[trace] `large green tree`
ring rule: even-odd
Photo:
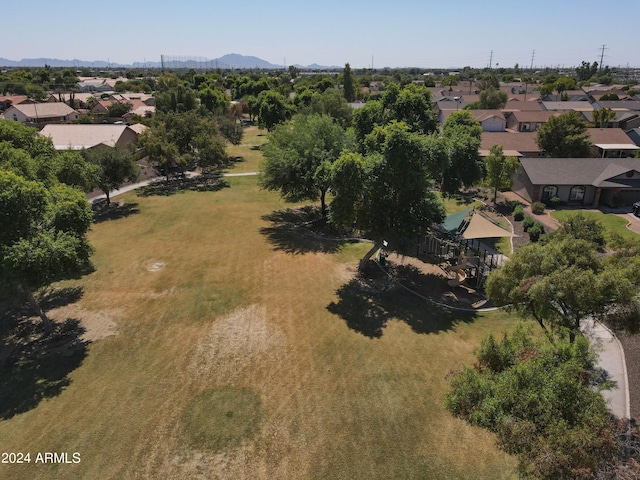
[[[396,83],[391,83],[384,92],[380,101],[370,101],[354,112],[353,126],[361,152],[364,152],[364,138],[373,131],[376,126],[386,125],[394,121],[403,122],[409,127],[411,131],[423,134],[429,134],[437,131],[438,125],[432,106],[431,93],[427,87],[410,84],[401,89]]]
[[[327,115],[310,115],[308,116],[296,116],[292,121],[276,126],[269,135],[268,142],[263,148],[265,158],[261,168],[262,173],[260,184],[267,190],[279,191],[284,198],[292,201],[320,199],[323,215],[326,210],[326,196],[329,186],[327,182],[327,164],[333,163],[344,149],[352,148],[352,143],[344,130]]]
[[[448,161],[446,168],[443,168],[439,178],[442,191],[451,194],[456,193],[460,188],[473,186],[484,177],[484,164],[479,151],[482,128],[477,120],[467,111],[457,111],[450,115],[445,122],[442,129],[442,135],[437,138],[444,143]]]
[[[637,265],[637,261],[630,261],[624,268],[598,255],[596,242],[590,237],[586,238],[579,232],[596,231],[584,224],[590,221],[585,219],[578,228],[570,228],[553,236],[545,243],[528,244],[517,249],[507,263],[490,274],[487,283],[487,295],[498,305],[509,305],[522,317],[535,319],[551,339],[555,333],[567,334],[572,341],[579,333],[580,325],[583,320],[601,315],[620,305],[632,303],[637,295],[640,279],[634,269]]]
[[[261,128],[265,128],[270,131],[277,125],[286,121],[291,116],[291,109],[285,97],[276,91],[268,90],[260,93],[257,98],[258,106],[258,123]]]
[[[479,95],[479,105],[481,109],[499,109],[504,108],[508,98],[507,93],[495,88],[488,88],[481,91]]]
[[[555,158],[585,158],[591,156],[591,142],[585,121],[580,113],[571,111],[558,116],[552,117],[538,129],[536,142],[547,156]]]
[[[499,145],[494,145],[490,147],[489,155],[485,159],[485,174],[484,183],[494,191],[494,196],[493,201],[496,202],[498,190],[511,188],[513,175],[515,174],[519,166],[519,160],[515,157],[504,156],[503,147]]]
[[[344,97],[347,102],[355,102],[356,92],[355,78],[351,70],[349,63],[346,63],[343,72],[343,89]]]
[[[576,478],[615,478],[595,476],[616,454],[616,439],[612,436],[610,416],[603,397],[592,385],[596,381],[595,356],[584,336],[572,343],[562,340],[553,343],[538,340],[526,330],[519,329],[512,335],[504,334],[499,342],[492,336],[486,337],[477,353],[477,360],[473,367],[465,367],[454,374],[451,381],[451,390],[446,397],[446,406],[453,415],[494,433],[501,448],[518,459],[518,473],[524,478],[537,478],[550,480]]]
[[[88,267],[91,250],[86,238],[86,234],[93,220],[92,211],[84,195],[74,188],[57,183],[48,187],[39,181],[27,180],[20,176],[0,169],[0,216],[4,226],[0,235],[0,282],[5,289],[15,289],[25,294],[34,310],[41,317],[46,335],[52,331],[52,323],[36,300],[34,293],[39,289],[55,281],[73,277]]]
[[[433,223],[441,221],[444,216],[444,210],[441,200],[432,190],[434,182],[430,172],[428,144],[424,136],[411,131],[406,124],[394,122],[383,127],[377,127],[365,140],[367,155],[364,159],[356,155],[343,156],[334,166],[336,177],[339,171],[349,172],[350,182],[335,182],[332,186],[334,201],[339,209],[329,217],[340,227],[355,228],[364,232],[374,240],[374,246],[360,261],[360,268],[364,268],[372,255],[386,240],[395,248],[401,250],[412,244],[423,230]],[[360,193],[354,198],[354,190]]]
[[[128,152],[123,152],[117,149],[105,147],[86,151],[87,160],[97,166],[97,186],[106,195],[107,204],[110,204],[110,193],[114,190],[118,189],[127,182],[133,182],[137,180],[139,176],[139,168],[132,154]]]

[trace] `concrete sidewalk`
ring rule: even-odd
[[[129,184],[110,192],[110,199],[116,196],[147,185],[154,183],[162,182],[166,177],[161,176],[159,177],[155,177],[139,182],[133,184]],[[246,172],[242,173],[224,173],[219,175],[223,177],[235,177],[254,176],[259,174],[261,172]],[[97,203],[107,198],[105,194],[98,194],[87,199],[91,203]],[[193,172],[186,172],[186,177],[191,178],[199,175],[199,173]]]
[[[596,348],[598,355],[598,366],[607,372],[610,380],[616,383],[612,389],[603,391],[603,395],[607,403],[610,411],[619,418],[630,418],[630,406],[628,382],[626,364],[623,348],[616,336],[604,325],[593,320],[587,320],[583,322],[581,329],[583,333]]]

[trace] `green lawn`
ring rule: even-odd
[[[571,216],[577,213],[581,213],[599,222],[604,227],[607,237],[612,233],[616,233],[625,238],[636,241],[640,240],[640,236],[626,228],[626,227],[629,222],[625,219],[614,214],[606,214],[599,211],[565,210],[554,210],[551,214],[552,217],[561,222],[565,221]]]
[[[94,250],[95,273],[61,286],[82,288],[82,296],[69,306],[72,317],[88,322],[91,331],[112,322],[118,334],[90,342],[80,366],[70,369],[62,393],[49,395],[25,411],[0,421],[0,444],[6,452],[80,452],[80,464],[0,464],[0,479],[183,479],[187,478],[316,479],[484,479],[513,478],[514,461],[496,448],[492,435],[452,418],[443,406],[449,371],[473,362],[473,351],[486,334],[512,327],[515,321],[504,313],[473,315],[439,309],[398,288],[367,289],[353,279],[358,260],[369,245],[325,241],[305,236],[281,221],[286,215],[273,213],[291,207],[273,193],[259,190],[256,177],[233,177],[224,190],[138,197],[134,191],[117,198],[129,205],[129,216],[96,224],[90,235]],[[254,168],[259,160],[241,147],[249,160],[239,167]],[[49,362],[63,361],[64,353],[52,351]],[[249,133],[244,140],[254,145],[260,138]]]

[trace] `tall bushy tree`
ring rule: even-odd
[[[480,109],[499,109],[504,108],[508,98],[507,93],[495,88],[489,88],[481,91],[479,95]]]
[[[482,128],[477,120],[467,111],[457,111],[449,116],[443,126],[440,141],[444,142],[448,160],[446,167],[442,169],[441,175],[439,176],[441,189],[445,193],[456,193],[460,188],[473,186],[484,177],[484,164],[479,153],[480,139],[482,132]]]
[[[350,178],[362,180],[360,185],[349,185],[342,182],[333,185],[334,201],[338,202],[339,213],[331,216],[338,226],[361,229],[375,240],[374,247],[361,259],[360,268],[364,268],[371,256],[382,244],[383,240],[390,242],[395,248],[402,249],[412,244],[423,230],[434,222],[440,222],[444,216],[444,209],[439,198],[431,189],[434,183],[429,171],[428,158],[428,146],[423,136],[410,130],[406,124],[394,122],[383,127],[377,127],[365,140],[367,155],[363,161],[357,156],[343,157],[333,168],[352,171]],[[362,193],[350,212],[348,206],[354,195],[353,189],[359,189]]]
[[[591,140],[584,120],[580,113],[572,111],[558,116],[552,117],[538,129],[538,133],[536,142],[540,148],[544,151],[547,156],[557,158],[583,158],[591,156]]]
[[[308,116],[296,116],[292,121],[275,127],[269,135],[269,141],[264,147],[264,161],[261,168],[262,174],[260,182],[263,188],[280,192],[284,198],[292,201],[320,199],[322,211],[326,211],[326,194],[329,187],[327,165],[333,163],[344,149],[352,148],[352,143],[344,130],[327,115],[310,115]]]
[[[410,83],[401,90],[397,84],[391,83],[384,92],[380,101],[371,101],[366,103],[364,107],[357,109],[354,113],[353,125],[361,152],[364,152],[364,138],[373,131],[376,126],[386,125],[394,121],[403,122],[414,132],[428,134],[437,131],[438,125],[432,106],[430,89]]]
[[[265,128],[270,131],[277,125],[286,121],[291,116],[291,110],[285,97],[281,94],[270,89],[269,91],[264,91],[259,94],[257,99],[258,105],[258,123],[261,128]]]
[[[616,455],[616,441],[612,435],[610,418],[603,396],[590,385],[596,379],[595,358],[586,339],[582,337],[570,345],[566,340],[560,340],[553,344],[536,340],[530,333],[520,329],[512,335],[504,334],[500,342],[491,335],[484,340],[477,354],[477,362],[473,368],[465,367],[454,375],[451,382],[451,390],[446,397],[446,406],[451,413],[473,425],[489,430],[496,435],[500,448],[518,458],[518,472],[522,477],[554,480],[568,478],[606,478],[595,476],[603,465]]]
[[[344,97],[347,102],[354,102],[356,94],[355,79],[351,70],[349,63],[346,63],[343,72],[343,87]]]
[[[497,191],[500,189],[506,189],[511,188],[513,175],[515,174],[519,166],[518,158],[505,156],[503,151],[503,147],[499,145],[494,145],[490,147],[490,154],[485,159],[485,171],[486,173],[484,181],[486,185],[494,190],[494,196],[493,201],[495,202],[497,198]]]
[[[91,150],[86,152],[87,160],[97,166],[97,186],[106,195],[107,204],[110,204],[110,193],[114,190],[118,189],[128,181],[133,182],[137,180],[139,175],[139,168],[132,154],[128,152],[123,152],[117,149],[104,147]]]
[[[522,317],[535,319],[550,337],[553,333],[567,334],[572,341],[578,336],[581,321],[600,315],[619,305],[631,303],[636,296],[640,282],[639,274],[604,259],[597,254],[598,243],[589,236],[587,240],[582,233],[589,230],[587,218],[553,237],[546,242],[526,245],[517,249],[507,263],[490,274],[487,283],[487,294],[498,305],[510,305]],[[634,260],[627,265],[637,265]]]
[[[0,283],[5,289],[14,288],[25,293],[34,311],[41,317],[46,335],[52,331],[52,323],[35,299],[34,293],[39,289],[55,281],[73,277],[88,267],[91,249],[86,238],[86,234],[93,220],[92,211],[84,195],[71,187],[55,183],[47,188],[43,183],[26,179],[13,173],[0,169],[0,214],[4,227],[0,236]]]

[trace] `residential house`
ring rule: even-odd
[[[98,93],[111,92],[114,90],[114,86],[107,82],[107,79],[101,78],[95,78],[93,79],[85,79],[81,81],[77,84],[80,92],[85,93]]]
[[[625,132],[630,139],[638,146],[640,146],[640,127],[634,127],[636,128],[629,129]]]
[[[588,129],[593,146],[592,149],[592,156],[600,158],[616,158],[633,157],[640,148],[631,140],[624,130],[617,128],[590,128]]]
[[[521,132],[505,131],[503,132],[483,132],[481,138],[480,152],[481,156],[488,156],[490,148],[494,145],[499,145],[503,147],[504,154],[508,156],[512,156],[520,158],[537,158],[543,156],[543,152],[536,142],[537,132]]]
[[[503,112],[510,111],[544,111],[540,101],[538,97],[528,95],[526,100],[524,100],[524,95],[521,95],[523,99],[515,98],[509,98],[506,103],[502,110]]]
[[[34,101],[23,95],[14,95],[10,96],[0,96],[0,111],[4,111],[13,105],[17,105],[27,103],[35,103]]]
[[[481,125],[484,132],[503,132],[506,127],[506,120],[503,114],[500,110],[467,110]],[[444,109],[439,112],[439,121],[442,125],[450,115],[456,111],[455,109]]]
[[[25,123],[43,124],[48,123],[57,122],[74,121],[78,119],[78,112],[67,105],[63,103],[58,102],[56,103],[38,103],[13,105],[4,112],[4,119],[13,120]]]
[[[155,106],[147,106],[145,105],[131,110],[122,117],[126,122],[131,122],[136,115],[143,118],[152,118],[155,114]]]
[[[609,108],[615,111],[633,111],[640,112],[640,101],[630,100],[621,100],[617,101],[602,101],[595,103],[595,108]]]
[[[142,101],[146,105],[151,106],[155,106],[155,99],[152,94],[142,93],[113,93],[110,98],[113,100],[123,102]]]
[[[70,125],[47,125],[41,130],[40,134],[51,139],[56,150],[78,150],[109,147],[110,148],[116,148],[122,151],[127,151],[131,145],[137,145],[138,136],[146,127],[142,128],[133,126],[108,124],[72,124]]]
[[[541,103],[544,111],[561,111],[563,112],[572,111],[580,112],[583,111],[592,111],[595,107],[588,101],[542,101]]]
[[[601,203],[610,206],[630,205],[640,200],[640,159],[632,158],[620,158],[605,160],[598,158],[521,158],[521,166],[514,176],[512,190],[530,202],[543,201],[555,197],[570,205],[598,207]]]
[[[503,111],[506,119],[506,128],[512,130],[519,132],[530,132],[535,131],[542,125],[548,121],[550,117],[561,115],[561,112],[545,111]]]
[[[620,128],[624,130],[640,127],[640,111],[612,110],[615,116],[612,120],[607,121],[605,125],[602,126],[605,128]],[[594,115],[595,110],[587,112],[580,112],[589,124],[595,124]]]
[[[92,107],[91,112],[93,114],[107,114],[110,106],[115,103],[127,103],[131,104],[130,112],[138,108],[150,108],[141,100],[129,100],[121,102],[114,100],[100,100]]]
[[[590,102],[592,101],[588,94],[581,90],[567,90],[559,94],[553,93],[544,96],[542,100],[546,102],[559,102],[563,101],[576,102]],[[563,100],[564,97],[567,100]]]

